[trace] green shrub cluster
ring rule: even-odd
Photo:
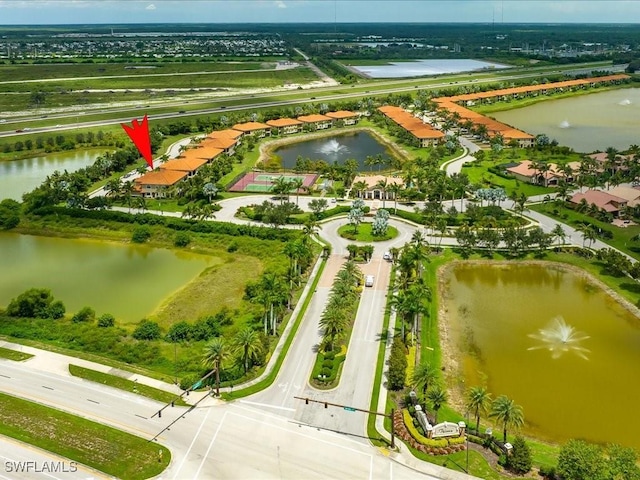
[[[21,208],[20,204],[16,201],[11,199],[5,199],[0,202],[0,230],[9,230],[16,227],[20,221],[20,214]]]
[[[336,380],[341,364],[346,359],[346,355],[337,355],[333,352],[326,352],[324,353],[319,353],[317,360],[312,373],[312,377],[314,380],[318,380],[325,384],[330,385]],[[323,377],[325,378],[320,378],[319,376]]]
[[[7,308],[6,313],[9,317],[30,318],[43,318],[58,319],[64,316],[66,309],[61,301],[56,301],[52,295],[50,290],[39,288],[33,288],[24,292],[17,297],[11,300]]]
[[[182,321],[173,324],[169,329],[165,337],[168,342],[176,343],[187,341],[205,341],[213,337],[219,337],[222,333],[222,327],[231,325],[233,324],[232,313],[228,308],[224,307],[214,315],[203,316],[193,323]]]
[[[92,322],[95,318],[95,312],[91,307],[85,306],[72,317],[72,322],[75,323],[88,322]]]
[[[443,448],[452,445],[462,445],[467,441],[465,436],[445,438],[430,439],[421,434],[416,427],[415,421],[408,409],[402,409],[403,417],[405,425],[414,439],[425,446],[437,448]]]
[[[277,240],[285,242],[293,239],[300,234],[292,230],[244,225],[222,222],[195,222],[195,221],[149,214],[131,214],[124,212],[105,210],[89,210],[59,207],[44,207],[31,212],[39,216],[65,216],[73,218],[85,218],[131,224],[148,225],[160,225],[178,231],[189,231],[210,234],[221,234],[233,236],[245,236],[268,240]]]
[[[151,237],[151,233],[149,229],[146,225],[142,225],[144,226],[139,226],[135,228],[132,234],[131,240],[135,243],[144,243]]]
[[[407,363],[406,352],[406,348],[400,336],[394,336],[389,359],[388,382],[388,388],[391,390],[402,390],[405,386]]]

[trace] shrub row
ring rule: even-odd
[[[124,212],[105,210],[89,210],[59,207],[43,207],[32,212],[37,216],[48,216],[52,215],[108,221],[123,223],[145,225],[158,225],[179,231],[190,231],[198,233],[215,234],[221,234],[233,236],[246,236],[269,240],[289,241],[296,237],[299,233],[289,230],[258,226],[240,225],[224,222],[199,222],[171,217],[165,217],[147,213],[143,214],[131,214]]]
[[[410,445],[414,449],[430,455],[446,455],[465,450],[465,443],[450,443],[445,439],[430,440],[420,435],[425,440],[439,446],[427,445],[419,442],[408,429],[408,425],[413,426],[411,417],[406,410],[400,411],[396,410],[393,420],[395,433],[398,437]],[[408,415],[408,421],[405,420]],[[416,431],[418,435],[420,434]]]

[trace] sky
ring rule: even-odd
[[[640,23],[640,0],[397,0],[143,0],[0,0],[0,25],[33,24],[106,24],[129,23],[269,23],[316,22],[448,22],[561,23]]]

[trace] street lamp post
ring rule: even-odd
[[[467,423],[465,431],[466,443],[466,473],[469,474],[469,438],[468,440],[469,434],[469,412],[467,409],[466,416],[465,414]]]
[[[178,385],[177,370],[177,343],[174,343],[174,368],[175,384]]]

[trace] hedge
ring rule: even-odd
[[[419,433],[413,422],[413,418],[407,409],[403,409],[403,416],[405,425],[412,436],[420,443],[428,447],[443,448],[452,445],[464,444],[467,439],[463,436],[450,438],[434,439],[430,439],[425,437]]]
[[[211,234],[221,234],[233,236],[247,236],[261,239],[276,240],[288,242],[300,234],[296,231],[259,226],[241,225],[224,222],[199,222],[172,217],[165,217],[147,213],[143,214],[132,214],[123,212],[107,210],[89,210],[51,206],[34,210],[32,213],[38,216],[48,216],[53,215],[115,222],[144,225],[160,225],[178,231],[188,231]]]

